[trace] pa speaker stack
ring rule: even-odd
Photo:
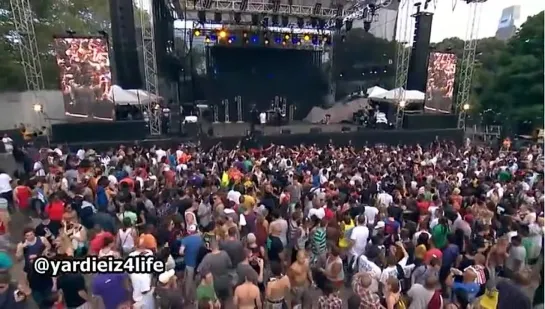
[[[116,83],[124,89],[141,89],[143,84],[140,69],[137,47],[136,33],[134,17],[133,0],[110,0],[110,11],[112,26],[112,36],[114,56]]]

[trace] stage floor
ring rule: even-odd
[[[291,132],[283,134],[310,134],[310,130],[313,128],[318,128],[322,133],[341,132],[343,128],[349,128],[349,131],[356,131],[358,126],[351,124],[316,124],[300,121],[295,121],[288,124],[280,126],[266,125],[265,126],[257,125],[255,126],[255,130],[263,132],[263,135],[281,135],[283,130],[288,130]],[[249,123],[213,123],[211,124],[203,124],[203,133],[206,134],[209,127],[211,125],[214,132],[213,137],[227,137],[244,136],[251,126]]]

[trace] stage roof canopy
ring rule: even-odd
[[[425,94],[422,92],[414,90],[405,90],[402,88],[397,88],[389,91],[383,92],[378,92],[375,94],[370,94],[368,98],[375,101],[386,102],[396,103],[395,101],[397,97],[402,97],[398,92],[405,92],[404,96],[407,103],[423,102],[425,98]]]

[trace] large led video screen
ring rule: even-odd
[[[426,96],[425,109],[443,113],[450,113],[452,110],[454,85],[455,79],[457,59],[456,54],[435,52],[430,54],[428,66],[428,74],[426,90]]]
[[[61,89],[63,96],[66,115],[82,118],[105,120],[113,120],[115,113],[115,106],[113,100],[110,96],[110,91],[112,84],[108,44],[106,38],[94,37],[63,37],[65,38],[54,38],[54,46],[57,64],[59,69]]]

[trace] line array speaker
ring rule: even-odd
[[[142,88],[142,76],[140,71],[139,60],[137,49],[136,33],[134,17],[133,0],[110,0],[110,12],[112,24],[112,40],[116,81],[118,85],[125,89],[138,89]]]

